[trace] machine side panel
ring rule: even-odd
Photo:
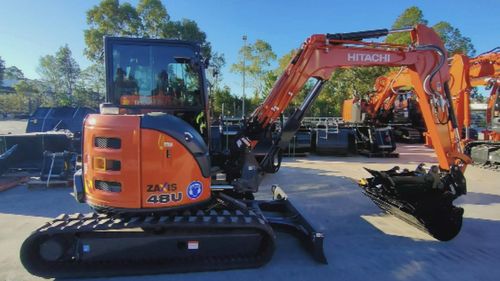
[[[86,120],[84,125],[83,158],[83,165],[84,181],[86,200],[90,205],[123,208],[140,208],[140,177],[139,173],[140,161],[140,143],[139,116],[133,116],[101,115],[95,114],[91,114]]]
[[[159,131],[148,129],[141,129],[141,186],[142,200],[141,204],[143,208],[159,208],[188,206],[196,203],[205,201],[210,198],[210,177],[204,177],[200,168],[193,154],[182,144],[171,136]]]

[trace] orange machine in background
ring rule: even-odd
[[[482,86],[491,91],[487,99],[486,122],[486,130],[482,132],[482,139],[468,142],[465,147],[465,152],[473,159],[475,164],[478,164],[488,168],[492,168],[498,170],[500,167],[500,101],[499,97],[500,79],[500,48],[496,48],[469,60],[469,73],[468,78],[470,87],[464,89],[471,91],[471,87]],[[470,118],[470,113],[464,115]],[[470,119],[465,121],[470,123]]]
[[[452,97],[453,108],[455,112],[457,120],[457,130],[461,139],[467,142],[474,140],[470,133],[471,120],[470,105],[470,93],[473,87],[478,86],[486,86],[491,88],[491,93],[488,99],[488,108],[486,117],[488,130],[484,134],[486,140],[493,140],[497,134],[491,128],[492,118],[495,114],[494,105],[497,101],[496,96],[498,90],[499,62],[499,53],[494,50],[471,59],[464,55],[460,54],[454,55],[450,60],[450,90]],[[407,69],[402,68],[398,71],[394,71],[384,76],[377,78],[374,87],[375,92],[371,94],[367,100],[352,99],[344,101],[343,114],[343,118],[350,122],[363,122],[367,120],[374,122],[390,122],[392,118],[395,108],[395,103],[401,95],[407,95],[413,89]],[[411,134],[411,131],[418,131],[414,128],[408,128],[404,127],[406,139],[413,135],[418,137],[418,133]],[[432,139],[428,133],[424,132],[425,141],[426,145],[432,147]],[[409,105],[411,99],[403,99],[403,104]],[[359,112],[365,113],[365,119],[361,120]],[[353,114],[353,112],[358,112],[358,114]]]

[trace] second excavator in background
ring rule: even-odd
[[[485,120],[485,129],[481,134],[479,140],[470,140],[465,145],[465,153],[469,155],[472,159],[474,164],[500,171],[500,100],[499,96],[500,86],[500,49],[498,47],[490,51],[482,54],[474,58],[468,59],[462,57],[462,60],[457,60],[457,64],[461,62],[468,71],[464,71],[468,75],[459,76],[461,79],[455,82],[464,94],[458,97],[463,97],[464,125],[466,129],[470,126],[471,118],[469,100],[472,87],[484,87],[490,91],[487,101],[487,106]]]

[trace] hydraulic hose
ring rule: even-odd
[[[439,71],[446,61],[445,56],[445,54],[443,50],[437,46],[433,45],[423,45],[421,46],[417,46],[416,49],[419,50],[428,50],[435,51],[439,56],[439,61],[437,65],[431,72],[424,80],[424,91],[429,95],[436,95],[431,83],[434,78],[434,77]]]
[[[435,76],[439,71],[446,61],[445,53],[440,47],[433,45],[423,45],[415,47],[418,50],[430,50],[436,52],[439,56],[439,61],[437,65],[431,72],[424,80],[423,87],[426,94],[430,96],[435,106],[441,96],[440,94],[436,92],[431,83]],[[440,120],[438,115],[437,118],[440,124],[446,124],[449,120]],[[447,98],[448,108],[452,100]]]

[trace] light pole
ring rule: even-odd
[[[246,99],[245,90],[245,81],[246,63],[246,46],[247,36],[245,35],[242,36],[244,46],[243,51],[243,71],[242,75],[243,81],[242,85],[243,89],[242,96],[243,96],[242,101],[242,116],[244,119],[245,113],[245,97]]]

